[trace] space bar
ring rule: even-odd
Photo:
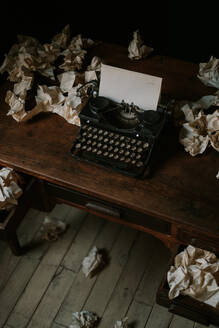
[[[126,163],[122,163],[118,161],[114,160],[110,160],[106,158],[101,157],[93,155],[93,154],[87,152],[83,152],[83,157],[87,158],[89,160],[96,161],[94,162],[101,163],[112,166],[116,166],[117,168],[126,169],[128,168],[126,167],[128,167]]]

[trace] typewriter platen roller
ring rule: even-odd
[[[146,111],[140,109],[133,104],[129,105],[122,101],[119,105],[107,98],[98,96],[99,97],[91,97],[80,114],[81,126],[79,133],[73,145],[71,152],[75,159],[90,161],[89,162],[104,166],[133,177],[142,177],[150,164],[151,158],[162,131],[169,116],[164,109],[160,107],[155,111],[151,110]]]

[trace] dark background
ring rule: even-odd
[[[146,0],[142,3],[136,1],[122,2],[96,2],[68,1],[52,2],[44,1],[19,2],[15,3],[4,2],[1,6],[0,37],[1,43],[0,52],[1,60],[12,44],[16,42],[16,34],[24,34],[34,36],[42,42],[48,42],[53,35],[59,33],[66,24],[70,24],[72,35],[73,36],[81,32],[84,37],[121,44],[127,46],[132,39],[133,31],[139,28],[142,38],[146,45],[153,47],[157,53],[171,56],[194,62],[208,61],[211,55],[219,58],[219,33],[216,2],[210,1],[202,1],[203,5],[198,1],[192,1],[197,6],[191,7],[192,2],[178,1],[171,2],[167,1],[148,1]]]

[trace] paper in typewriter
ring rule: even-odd
[[[127,70],[103,64],[101,66],[101,75],[99,92],[99,96],[103,96],[108,98],[118,103],[119,103],[123,100],[131,105],[132,102],[140,108],[146,110],[156,110],[158,104],[161,91],[162,78],[154,76]]]

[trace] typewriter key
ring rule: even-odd
[[[81,141],[83,143],[87,140],[84,138],[82,138]]]
[[[114,142],[114,140],[112,138],[109,142],[109,144],[113,144]]]
[[[132,160],[131,164],[133,164],[133,166],[136,162],[136,160]]]
[[[144,142],[146,143],[143,143],[143,147],[144,149],[149,147],[149,143],[148,142]]]
[[[138,161],[136,165],[138,167],[139,167],[143,166],[143,162],[142,161]]]
[[[119,157],[117,153],[115,156],[114,154],[114,159],[118,159]]]
[[[115,146],[118,146],[120,143],[121,142],[117,141],[115,142]]]
[[[98,150],[97,155],[101,155],[102,154],[102,150]]]
[[[126,149],[130,149],[131,147],[131,145],[129,143],[126,147]]]
[[[97,142],[95,141],[93,141],[92,144],[92,146],[96,146]]]
[[[130,158],[126,158],[125,161],[127,163],[128,163],[132,160]]]
[[[108,153],[107,151],[103,153],[104,156],[108,156],[109,152]]]
[[[119,152],[119,154],[123,154],[124,153],[124,149],[121,149]]]
[[[88,147],[87,150],[88,152],[91,151],[92,147]]]
[[[82,136],[86,137],[87,136],[87,132],[85,130],[82,134]]]
[[[98,137],[96,133],[93,137],[93,139],[98,139],[96,138]]]
[[[105,131],[103,135],[106,136],[109,134],[108,131]]]
[[[140,159],[141,157],[140,153],[139,155],[138,153],[136,156],[136,159]]]
[[[120,147],[123,147],[121,148],[125,147],[125,143],[123,143],[125,142],[121,143]]]
[[[82,130],[86,130],[87,129],[87,125],[83,125],[81,128]]]
[[[142,143],[142,141],[140,140],[138,141],[137,142],[137,146],[140,146]]]
[[[77,143],[76,145],[76,149],[80,149],[81,147],[81,143]]]
[[[121,136],[119,134],[115,134],[114,138],[117,139]]]
[[[132,146],[131,149],[133,151],[135,151],[137,147],[136,146]]]
[[[109,158],[111,158],[115,155],[113,153],[109,153]]]
[[[87,146],[85,145],[83,145],[82,148],[84,150],[86,150]]]
[[[112,151],[113,149],[112,145],[111,147],[110,145],[108,148],[109,151]]]
[[[108,146],[105,144],[103,147],[103,149],[108,149]]]
[[[135,158],[136,153],[135,155],[135,153],[131,153],[130,156],[131,158]]]
[[[131,144],[135,144],[136,143],[136,139],[132,139],[131,142]]]
[[[89,139],[87,142],[88,145],[92,143],[91,139],[90,141]]]
[[[97,148],[93,148],[92,151],[93,153],[97,152]]]
[[[125,138],[126,137],[122,136],[120,137],[120,141],[123,141]]]
[[[107,138],[105,138],[104,141],[106,143],[110,140]]]
[[[97,132],[97,128],[94,128],[93,131],[95,134]]]
[[[99,136],[98,140],[101,141],[103,140],[103,136]]]
[[[137,149],[137,153],[138,151],[139,153],[143,151],[143,148],[142,147],[138,147]]]
[[[129,156],[130,154],[129,150],[128,152],[127,150],[125,153],[125,156]]]
[[[92,133],[89,133],[87,137],[90,138],[92,137]]]
[[[97,145],[97,146],[99,149],[102,145],[103,144],[99,142]]]
[[[102,134],[103,132],[103,130],[99,130],[98,133],[98,134]]]
[[[117,153],[119,150],[120,149],[116,147],[114,150],[114,153]]]
[[[113,137],[114,135],[115,134],[111,132],[110,134],[109,132],[109,137]]]
[[[125,160],[125,157],[123,156],[121,156],[120,160],[123,161]]]
[[[92,129],[91,125],[88,129],[88,131],[91,131]]]

